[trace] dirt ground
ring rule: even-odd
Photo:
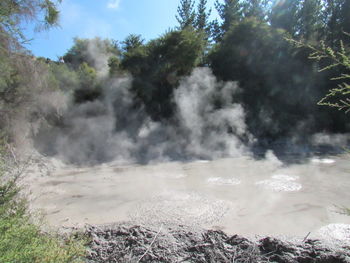
[[[212,263],[221,262],[243,263],[268,262],[290,263],[294,262],[311,263],[341,263],[350,262],[350,247],[339,244],[326,244],[320,240],[306,239],[298,242],[294,241],[285,241],[270,237],[261,238],[256,240],[252,240],[236,235],[230,236],[221,231],[192,229],[184,226],[170,227],[166,227],[162,225],[157,229],[153,229],[141,226],[121,225],[111,225],[102,227],[92,226],[88,226],[85,231],[91,239],[89,247],[88,263],[107,262],[196,262],[208,262]]]

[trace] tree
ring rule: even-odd
[[[75,38],[73,45],[63,57],[64,61],[68,64],[75,69],[78,69],[81,64],[85,62],[91,67],[98,67],[99,57],[102,56],[112,57],[113,56],[117,58],[120,57],[120,50],[117,42],[109,39],[102,39],[97,37],[92,39],[83,39]]]
[[[244,15],[244,17],[255,17],[260,20],[262,21],[265,19],[269,0],[249,0],[251,1],[246,1],[241,5],[243,5],[243,9],[242,11]]]
[[[325,24],[324,31],[324,35],[327,41],[331,48],[334,48],[336,44],[336,40],[340,34],[341,30],[339,22],[339,18],[341,13],[341,1],[343,0],[326,0],[325,2],[325,6],[323,14],[324,16]]]
[[[116,65],[112,67],[113,61],[109,62],[110,69],[110,73],[114,72],[114,74],[120,69],[129,71],[133,75],[138,75],[140,71],[142,61],[143,61],[145,54],[144,44],[144,40],[141,35],[130,34],[121,43],[122,51],[120,64],[118,60],[118,69]]]
[[[349,13],[350,7],[350,0],[344,0],[341,13],[341,23],[342,31],[345,32],[349,33],[350,31],[350,11]],[[342,34],[343,38],[341,38],[345,43],[350,44],[350,38],[344,37]]]
[[[59,90],[65,91],[66,92],[70,92],[79,85],[79,78],[77,72],[68,67],[67,64],[63,63],[50,63],[49,65],[50,75],[54,75],[53,76],[56,80]]]
[[[141,35],[131,34],[129,35],[128,35],[122,43],[122,48],[124,52],[131,52],[131,51],[140,47],[143,45],[144,40]]]
[[[322,6],[322,1],[320,0],[304,0],[301,6],[301,8],[298,16],[300,20],[299,23],[299,30],[298,34],[299,36],[307,41],[313,39],[317,40],[319,37],[320,30],[322,26],[322,20],[321,16]]]
[[[74,38],[74,43],[73,45],[63,57],[64,61],[68,64],[72,66],[74,66],[74,68],[78,68],[81,63],[89,61],[87,52],[88,48],[88,44],[89,40],[88,39],[84,39]]]
[[[284,30],[276,29],[254,17],[243,19],[239,24],[232,24],[229,30],[224,36],[221,42],[216,45],[209,56],[210,65],[216,77],[224,81],[237,81],[240,88],[240,95],[236,98],[243,105],[246,111],[246,120],[249,130],[258,138],[268,138],[275,139],[279,136],[288,136],[302,120],[306,120],[317,107],[312,105],[316,104],[318,95],[323,92],[316,90],[323,79],[317,76],[312,62],[307,59],[307,54],[293,52],[293,46],[283,39],[288,35]],[[311,124],[309,129],[315,129],[315,125]]]
[[[299,1],[293,0],[286,0],[284,1],[276,1],[273,7],[272,7],[269,19],[270,22],[272,27],[277,28],[284,29],[294,37],[297,35],[298,31],[298,13],[300,6],[300,5]]]
[[[209,20],[208,22],[211,12],[211,8],[207,13],[207,0],[199,0],[198,7],[197,5],[197,10],[195,26],[196,29],[204,31],[208,33],[209,28]]]
[[[326,56],[332,60],[333,60],[333,64],[332,64],[320,71],[325,70],[336,66],[340,66],[344,69],[340,76],[333,78],[333,80],[342,80],[342,82],[335,88],[330,89],[328,93],[318,102],[318,105],[324,106],[328,106],[336,108],[340,110],[344,110],[347,114],[350,110],[350,57],[350,52],[346,51],[342,43],[340,52],[335,52],[329,48],[323,46],[321,50],[317,50],[309,57],[313,59],[318,59],[324,56]]]
[[[350,48],[344,46],[343,40],[340,40],[340,50],[336,51],[329,47],[321,40],[320,47],[314,46],[300,41],[290,40],[289,41],[299,48],[308,48],[311,52],[309,56],[310,59],[315,60],[320,63],[324,60],[326,60],[327,65],[321,68],[319,72],[327,71],[334,68],[341,68],[341,72],[340,76],[333,77],[332,80],[341,81],[336,88],[331,88],[327,93],[317,104],[323,106],[328,106],[349,112],[350,110],[350,67]],[[350,34],[344,34],[349,37],[350,37]]]
[[[0,3],[0,81],[0,101],[5,98],[2,96],[11,96],[10,93],[16,93],[16,89],[20,86],[21,79],[26,78],[31,76],[23,76],[25,72],[21,65],[28,64],[28,52],[23,48],[22,44],[27,41],[23,34],[22,29],[20,26],[24,21],[29,21],[33,22],[38,21],[36,25],[38,29],[45,28],[52,26],[57,25],[58,17],[59,13],[54,2],[47,0],[2,0]]]
[[[179,28],[182,29],[184,29],[190,26],[195,26],[195,19],[194,2],[191,0],[181,0],[179,5],[177,9],[177,13],[176,18],[179,24]]]
[[[242,20],[242,5],[239,0],[226,0],[222,3],[221,3],[217,0],[216,0],[215,5],[220,17],[222,20],[221,29],[223,33],[227,32],[230,27],[232,23],[236,23]]]
[[[102,95],[102,91],[100,87],[98,85],[97,78],[97,74],[94,68],[90,67],[86,62],[83,62],[79,67],[78,71],[79,83],[79,88],[74,91],[74,101],[77,103],[83,103],[87,101],[93,101],[98,98]]]
[[[237,23],[243,19],[242,6],[242,5],[239,0],[226,0],[222,3],[219,2],[219,0],[216,0],[215,5],[215,7],[222,21],[220,23],[216,18],[211,24],[211,33],[212,37],[216,42],[220,42],[224,35],[228,30],[233,23]]]
[[[173,113],[174,107],[172,100],[173,90],[178,86],[180,78],[190,74],[194,68],[202,61],[202,56],[205,45],[205,40],[204,33],[197,31],[191,27],[187,27],[182,30],[174,30],[167,33],[157,39],[151,41],[146,45],[137,47],[123,54],[122,68],[130,72],[133,77],[132,91],[135,95],[136,101],[143,105],[148,113],[152,118],[157,120],[171,117]]]
[[[57,25],[59,13],[54,2],[49,0],[2,0],[0,3],[0,44],[2,49],[6,49],[9,51],[18,50],[22,43],[26,40],[20,26],[25,21],[36,22],[37,29],[45,29]]]
[[[143,44],[144,41],[140,35],[135,35],[131,34],[121,43],[123,52],[122,51],[121,69],[124,70],[128,71],[130,73],[134,76],[138,76],[146,66],[146,65],[143,64],[146,63],[147,52],[144,43]]]
[[[328,46],[329,45],[332,49],[336,49],[338,45],[337,41],[341,40],[346,43],[350,43],[349,38],[346,38],[343,32],[350,32],[350,13],[349,15],[350,1],[348,0],[325,0],[324,3],[323,13],[324,21],[324,28],[323,33]]]
[[[112,76],[117,76],[119,72],[120,66],[121,61],[120,60],[118,57],[114,56],[113,56],[108,59],[109,75]]]

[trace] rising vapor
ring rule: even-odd
[[[135,109],[130,89],[132,79],[128,77],[123,77],[107,81],[103,99],[76,105],[72,103],[62,116],[62,126],[43,126],[35,138],[35,145],[39,151],[49,155],[57,155],[68,163],[89,164],[111,161],[147,163],[151,162],[190,159],[212,159],[231,156],[237,156],[248,152],[245,145],[253,140],[251,135],[247,131],[244,111],[241,105],[234,103],[234,97],[238,90],[237,84],[232,82],[224,83],[219,83],[208,68],[196,68],[190,76],[183,78],[174,95],[174,101],[176,105],[176,113],[174,118],[166,123],[153,121],[141,108]],[[223,103],[219,107],[215,105],[215,98]]]

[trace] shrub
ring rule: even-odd
[[[16,181],[20,174],[16,173],[15,175],[11,174],[11,178],[7,178],[8,172],[4,151],[0,151],[0,262],[5,263],[23,263],[34,262],[46,263],[83,262],[84,252],[83,239],[75,237],[72,235],[65,238],[51,234],[43,233],[38,225],[32,223],[31,218],[27,210],[26,201],[18,196],[19,189],[16,185]]]

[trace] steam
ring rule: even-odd
[[[207,160],[245,155],[251,155],[250,151],[252,147],[259,155],[261,150],[255,139],[248,130],[246,123],[246,114],[243,106],[235,102],[239,91],[238,83],[232,82],[221,82],[217,80],[209,68],[195,68],[191,75],[183,78],[174,92],[172,100],[175,106],[175,115],[171,120],[154,122],[146,113],[143,106],[135,106],[133,95],[130,91],[132,84],[132,76],[126,76],[110,79],[108,75],[108,60],[112,55],[108,48],[110,43],[97,38],[89,40],[85,52],[91,65],[95,67],[100,83],[103,83],[103,98],[81,104],[74,104],[72,98],[67,97],[68,92],[79,86],[79,80],[74,74],[70,76],[62,75],[62,82],[67,87],[65,93],[55,91],[49,94],[41,92],[35,98],[35,108],[39,116],[44,115],[46,122],[30,122],[32,132],[34,136],[34,146],[42,155],[57,156],[67,163],[84,164],[93,164],[114,161],[118,162],[139,163],[161,162],[176,160]],[[304,145],[305,139],[300,146],[297,139],[290,138],[275,140],[273,146],[261,139],[262,145],[262,156],[276,165],[281,165],[281,160],[290,160],[282,154],[292,154],[305,157],[309,156],[313,151],[312,147],[316,147],[328,144],[343,146],[348,144],[348,135],[340,135],[332,136],[325,134],[315,134],[309,142],[311,147]],[[273,130],[276,128],[270,111],[262,109],[256,118]],[[301,123],[296,129],[297,133],[302,134],[298,129],[303,130]],[[25,123],[26,114],[19,123]],[[251,125],[250,129],[257,129],[257,125]],[[274,149],[267,152],[267,148]]]
[[[204,158],[217,158],[227,156],[237,156],[246,150],[242,143],[243,137],[251,138],[247,132],[247,128],[245,124],[245,115],[242,106],[233,102],[234,96],[237,92],[238,88],[236,83],[231,82],[225,83],[217,83],[216,79],[208,68],[198,68],[193,71],[191,76],[185,79],[175,93],[175,100],[178,110],[178,117],[182,129],[186,131],[186,152],[195,156],[201,156]],[[216,109],[213,102],[214,98],[222,103],[220,108]]]
[[[131,86],[131,78],[127,77],[109,80],[104,91],[105,97],[104,99],[77,105],[71,105],[66,111],[62,118],[62,126],[42,127],[36,138],[36,148],[48,155],[57,155],[66,162],[79,164],[90,163],[90,164],[111,161],[144,163],[175,160],[210,159],[232,156],[237,156],[247,153],[246,143],[252,141],[252,136],[246,131],[245,116],[242,106],[233,102],[238,89],[237,83],[218,83],[210,70],[206,68],[196,68],[192,74],[182,80],[174,95],[174,101],[176,105],[176,115],[174,119],[165,123],[152,121],[145,113],[142,108],[135,109],[132,95],[129,90]],[[220,108],[213,103],[215,99],[221,102]]]
[[[43,67],[42,63],[34,60],[24,61],[22,66],[31,77],[27,79],[25,84],[18,93],[17,100],[12,106],[14,110],[9,110],[4,112],[3,116],[0,116],[0,122],[5,123],[4,127],[8,129],[8,134],[12,137],[9,141],[13,143],[19,155],[25,155],[32,151],[32,137],[38,132],[42,126],[46,124],[45,116],[50,115],[52,120],[53,120],[65,112],[68,107],[69,96],[56,88],[49,85],[48,73],[46,67]]]
[[[347,146],[349,142],[349,135],[347,134],[332,134],[322,133],[318,133],[313,135],[311,140],[313,145],[332,145],[342,148]]]
[[[93,65],[99,77],[105,77],[107,76],[109,71],[108,60],[113,54],[112,54],[108,51],[108,47],[106,42],[101,41],[97,38],[93,39],[92,39],[88,42],[87,51],[88,56],[92,62]]]

